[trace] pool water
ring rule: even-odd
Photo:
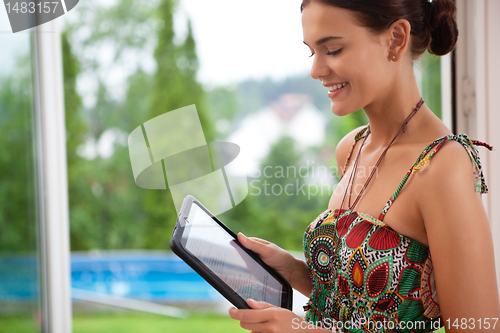
[[[177,257],[170,253],[142,251],[140,252],[109,252],[75,253],[71,255],[71,285],[74,290],[82,290],[130,298],[160,302],[209,302],[221,300],[222,296],[185,263]],[[36,299],[38,295],[38,270],[36,257],[21,256],[14,257],[0,257],[0,301],[26,301]]]

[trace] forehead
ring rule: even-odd
[[[353,12],[349,10],[313,1],[304,8],[302,14],[302,21],[304,42],[311,46],[319,39],[329,36],[338,36],[344,38],[358,34],[366,34],[367,29],[360,26]]]

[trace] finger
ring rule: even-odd
[[[232,310],[233,311],[237,309],[235,307],[231,307],[228,309],[228,313],[230,316],[231,317]]]
[[[246,237],[252,241],[262,244],[267,245],[273,244],[272,243],[266,240],[260,238],[254,237]]]
[[[230,308],[228,312],[230,317],[241,322],[254,323],[261,323],[266,321],[269,319],[270,315],[268,311],[261,309],[240,309]]]
[[[272,244],[272,243],[266,240],[260,238],[254,237],[248,237],[243,234],[244,233],[239,232],[237,236],[238,240],[243,243],[258,243],[266,245],[268,245]]]
[[[237,238],[240,243],[247,248],[249,248],[250,244],[249,246],[250,241],[243,233],[239,232],[237,235]]]
[[[228,313],[231,318],[237,320],[241,320],[242,314],[241,312],[240,314],[240,310],[239,310],[234,307],[230,307],[232,308],[229,308]]]
[[[237,236],[239,241],[244,247],[253,251],[259,254],[260,255],[264,254],[271,250],[270,244],[272,246],[273,244],[267,241],[260,239],[252,237],[247,237],[241,233],[240,232]]]
[[[260,301],[256,301],[252,299],[248,299],[247,302],[248,305],[253,309],[265,309],[274,307],[276,307],[268,303]]]

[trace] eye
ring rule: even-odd
[[[329,52],[326,54],[329,55],[335,56],[341,53],[343,49],[340,49],[335,51]]]
[[[315,55],[314,51],[309,57],[313,57]]]

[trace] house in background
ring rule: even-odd
[[[294,94],[283,94],[277,100],[270,103],[259,110],[243,118],[236,126],[236,130],[229,135],[227,141],[237,144],[240,148],[240,156],[229,172],[238,176],[251,176],[256,174],[260,168],[260,163],[268,154],[272,146],[283,136],[289,136],[297,142],[297,148],[302,151],[309,147],[320,145],[324,141],[327,118],[313,105],[309,95]]]

